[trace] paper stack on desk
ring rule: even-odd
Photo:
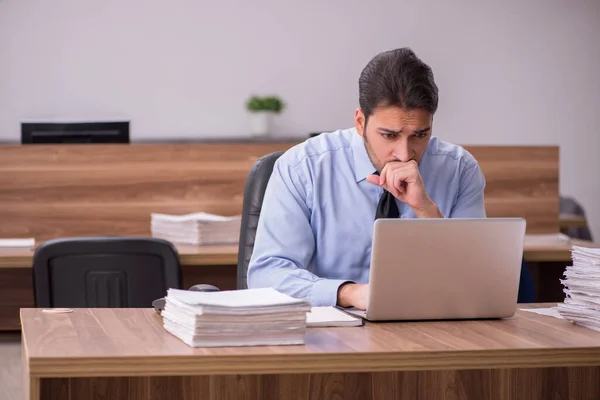
[[[208,245],[231,244],[238,243],[240,232],[241,217],[237,216],[233,217],[226,217],[202,212],[182,215],[171,215],[156,213],[151,213],[151,233],[152,237],[164,239],[176,243],[195,245]]]
[[[271,288],[213,292],[201,292],[169,289],[165,301],[165,307],[162,313],[164,328],[190,346],[197,347],[271,345],[289,345],[304,344],[304,334],[307,326],[306,314],[311,308],[307,301],[293,298]]]
[[[35,245],[35,238],[0,238],[0,249],[7,249],[11,250],[24,249],[32,249]]]
[[[600,249],[573,246],[571,252],[573,265],[567,267],[564,274],[565,278],[561,281],[564,286],[564,291],[566,295],[564,302],[558,305],[557,308],[561,316],[565,319],[594,330],[600,330]]]

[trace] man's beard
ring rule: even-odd
[[[367,136],[366,129],[363,135],[363,140],[366,151],[369,159],[371,163],[374,167],[377,172],[381,172],[384,166],[376,156],[373,151],[368,141]]]
[[[381,172],[386,163],[393,162],[397,162],[401,160],[396,159],[390,160],[386,162],[382,163],[375,154],[367,138],[366,128],[363,135],[362,135],[365,148],[369,159],[372,165],[373,165],[377,172]],[[410,160],[416,160],[414,157]]]

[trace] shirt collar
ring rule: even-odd
[[[365,179],[369,175],[373,174],[376,170],[369,158],[362,136],[359,135],[355,128],[352,128],[353,133],[351,141],[351,147],[353,152],[354,164],[354,170],[355,178],[357,183]]]

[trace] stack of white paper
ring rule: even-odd
[[[564,286],[564,291],[566,295],[565,301],[557,306],[560,315],[565,319],[595,330],[600,330],[600,249],[589,248],[573,246],[571,250],[573,265],[567,267],[564,274],[565,279],[561,281]]]
[[[0,241],[0,249],[32,249],[35,245],[35,238],[2,238]]]
[[[169,215],[157,213],[151,214],[151,235],[156,238],[161,238],[176,243],[195,245],[207,245],[230,244],[238,243],[240,231],[241,217],[237,216],[233,217],[227,217],[201,212],[183,215]]]
[[[306,314],[311,308],[309,303],[304,300],[296,299],[270,288],[214,292],[200,292],[172,289],[168,290],[162,315],[164,328],[190,346],[195,347],[270,345],[281,345],[304,344],[304,334],[307,326]]]

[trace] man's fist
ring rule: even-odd
[[[368,284],[364,284],[344,283],[338,290],[337,305],[344,307],[355,307],[362,310],[366,310],[368,298]]]
[[[367,181],[377,185],[388,191],[398,199],[411,207],[417,216],[429,218],[442,217],[434,202],[429,197],[419,171],[417,162],[413,160],[406,162],[395,161],[387,163],[383,168],[379,176],[373,174],[367,177]]]

